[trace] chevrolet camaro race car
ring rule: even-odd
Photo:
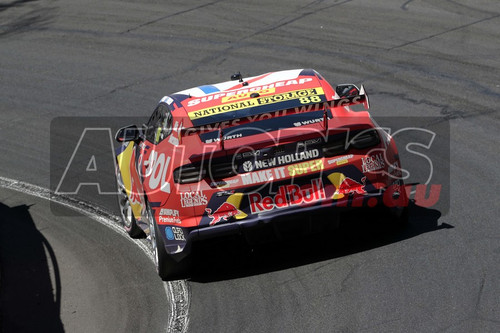
[[[344,84],[333,87],[314,69],[301,69],[267,73],[247,79],[236,73],[226,82],[196,87],[163,97],[147,123],[139,127],[133,125],[122,128],[116,133],[116,140],[121,143],[117,151],[117,179],[121,194],[119,202],[125,228],[131,237],[148,237],[153,250],[156,267],[161,278],[165,280],[172,279],[184,270],[193,242],[227,235],[244,233],[248,230],[293,216],[327,210],[335,211],[380,206],[387,208],[389,218],[395,221],[405,221],[408,201],[401,175],[401,167],[396,146],[392,137],[377,126],[367,111],[369,104],[363,85],[359,88],[353,84]]]

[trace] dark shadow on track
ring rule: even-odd
[[[38,231],[30,214],[28,206],[24,205],[9,207],[0,202],[0,325],[0,332],[65,332],[60,316],[61,298],[61,285],[58,265],[53,249],[43,235]],[[50,275],[50,266],[54,274],[55,286],[52,286]]]
[[[318,233],[308,235],[299,229],[293,230],[296,234],[282,241],[272,242],[250,246],[241,238],[232,238],[196,245],[193,250],[194,255],[189,280],[203,283],[227,280],[262,274],[291,268],[341,257],[402,241],[425,233],[454,227],[447,224],[437,224],[441,215],[439,211],[425,208],[411,204],[409,223],[404,226],[396,226],[387,222],[386,216],[373,211],[357,211],[342,215],[339,227]],[[328,215],[322,218],[329,219]]]

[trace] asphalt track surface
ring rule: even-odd
[[[174,1],[17,1],[0,3],[0,175],[50,188],[52,176],[67,166],[67,142],[50,146],[52,120],[62,116],[148,116],[163,95],[193,86],[226,80],[236,70],[248,75],[293,68],[315,68],[332,83],[363,83],[371,96],[372,114],[376,117],[439,117],[450,129],[449,149],[440,152],[450,160],[437,160],[448,171],[450,182],[449,208],[426,209],[413,207],[408,228],[396,230],[370,223],[376,220],[354,218],[336,233],[299,239],[308,247],[300,252],[294,241],[267,245],[252,249],[230,243],[213,247],[187,282],[190,290],[189,332],[278,331],[388,332],[500,332],[500,241],[498,179],[500,128],[499,112],[500,94],[498,41],[500,37],[500,5],[495,1],[273,1]],[[168,315],[165,292],[146,256],[120,236],[85,218],[59,213],[38,199],[2,189],[0,197],[2,212],[2,258],[28,241],[37,251],[25,260],[35,260],[44,286],[40,293],[52,323],[68,331],[159,331],[165,327]],[[92,188],[83,188],[77,196],[116,212],[115,197],[96,195]],[[4,329],[6,308],[24,309],[16,303],[6,302],[5,276],[12,268],[2,259],[2,309]],[[20,322],[34,318],[33,310],[15,314]],[[47,272],[53,271],[54,257],[60,273],[60,285]],[[103,173],[103,182],[114,183],[111,173]],[[96,139],[95,147],[109,148]],[[22,221],[23,227],[11,226]]]
[[[1,201],[2,283],[3,332],[67,332],[87,331],[91,332],[134,331],[164,331],[166,322],[157,319],[165,315],[164,309],[169,308],[160,281],[149,279],[155,272],[148,257],[135,245],[109,228],[85,216],[75,217],[66,207],[58,205],[56,213],[47,200],[27,195],[8,189],[2,189]],[[150,310],[138,314],[136,308]],[[150,285],[141,284],[146,279]]]

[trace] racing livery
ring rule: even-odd
[[[407,197],[401,175],[401,167],[394,139],[377,126],[367,111],[369,104],[363,85],[344,84],[333,87],[313,69],[298,69],[269,73],[244,79],[239,73],[232,76],[230,81],[193,88],[163,97],[147,123],[139,128],[133,125],[122,128],[116,133],[116,140],[122,144],[117,150],[117,178],[121,194],[119,201],[125,228],[132,237],[149,237],[159,275],[165,280],[173,278],[185,268],[193,242],[223,235],[244,233],[248,229],[272,223],[276,220],[327,209],[335,211],[365,207],[386,206],[396,221],[403,221],[406,215]]]

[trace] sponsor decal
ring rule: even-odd
[[[272,180],[279,179],[286,177],[284,170],[285,170],[285,167],[277,167],[279,168],[263,170],[245,174],[241,174],[240,176],[244,185],[248,185],[253,184],[265,182]]]
[[[214,123],[186,129],[183,135],[191,135],[196,133],[201,134],[210,132],[217,131],[221,128],[233,127],[252,123],[258,121],[264,121],[281,117],[295,115],[300,114],[306,112],[316,112],[324,109],[324,107],[322,103],[318,104],[314,104],[304,105],[300,107],[296,107],[288,109],[269,112],[251,116],[246,116],[241,118],[219,122]],[[290,128],[292,125],[290,123]]]
[[[177,227],[172,227],[174,234],[176,240],[185,241],[184,233],[183,232],[181,228]]]
[[[364,103],[368,102],[365,94],[361,95],[362,94],[355,96],[346,98],[333,100],[327,103],[333,108],[336,107],[345,107],[351,105],[363,103]],[[365,108],[368,109],[369,105],[367,104],[366,104]],[[335,96],[332,97],[335,98]]]
[[[180,193],[180,197],[181,197],[180,201],[183,208],[188,207],[192,207],[206,205],[208,202],[206,195],[203,194],[203,191],[197,191],[193,192],[184,192]]]
[[[312,150],[300,152],[299,153],[291,154],[280,156],[277,157],[277,162],[279,165],[284,164],[286,164],[300,161],[314,158],[318,157],[320,153],[318,149],[312,149]]]
[[[315,202],[326,199],[326,197],[322,181],[321,179],[313,179],[310,184],[301,186],[292,184],[293,185],[286,185],[280,186],[276,195],[262,197],[261,193],[252,193],[248,194],[250,205],[250,209],[252,214],[267,212],[277,208],[279,209],[288,207],[314,203]]]
[[[260,96],[272,94],[274,94],[276,89],[274,88],[270,88],[262,90],[243,92],[244,90],[234,95],[223,97],[221,101],[224,103],[231,102],[243,99],[247,99],[251,97],[251,95],[256,93]]]
[[[337,188],[333,195],[331,199],[340,199],[347,195],[353,193],[362,194],[366,194],[365,186],[366,180],[366,176],[361,179],[361,184],[353,179],[346,176],[342,173],[333,173],[328,176],[329,181]]]
[[[288,164],[304,160],[306,160],[318,157],[320,154],[318,149],[313,149],[311,150],[278,156],[273,157],[268,159],[256,160],[253,165],[253,169],[249,168],[245,169],[245,163],[249,162],[252,163],[251,161],[246,161],[243,165],[244,171],[249,172],[253,170],[257,170],[267,168],[269,168],[285,164]],[[276,149],[275,154],[280,153]]]
[[[293,80],[281,81],[265,85],[253,87],[246,89],[242,89],[235,91],[226,92],[222,92],[206,96],[201,98],[193,99],[189,100],[187,106],[189,107],[194,106],[200,103],[203,103],[219,99],[223,97],[229,96],[240,95],[257,92],[266,91],[270,90],[276,87],[281,87],[293,85],[300,85],[312,81],[312,78],[302,78],[298,80]]]
[[[146,176],[149,177],[149,182],[148,184],[151,190],[156,190],[160,186],[160,191],[170,193],[170,183],[166,181],[168,167],[171,160],[171,156],[166,157],[164,153],[159,154],[153,150],[149,156],[148,160],[144,164],[146,168]]]
[[[174,240],[175,238],[174,234],[171,228],[172,227],[168,227],[165,229],[166,237],[169,240]]]
[[[164,209],[161,209],[159,214],[158,221],[160,223],[181,223],[181,221],[179,217],[179,211],[174,209],[168,209],[162,208]]]
[[[324,169],[323,159],[316,159],[318,160],[314,160],[295,164],[291,165],[287,167],[289,176],[293,177],[298,175],[299,176],[314,172],[318,172]]]
[[[280,110],[278,111],[270,112],[252,116],[248,116],[238,119],[230,120],[221,122],[217,122],[213,124],[209,124],[197,127],[198,128],[191,128],[186,131],[186,135],[190,135],[194,132],[204,133],[219,130],[219,128],[225,128],[230,127],[237,126],[241,124],[253,123],[253,122],[265,120],[270,119],[277,117],[286,116],[288,110]],[[295,113],[300,113],[299,111],[295,111]]]
[[[251,161],[245,161],[242,165],[243,169],[245,172],[249,172],[253,171],[253,165]]]
[[[348,155],[343,156],[339,157],[336,157],[332,159],[328,160],[328,164],[330,164],[330,165],[335,163],[337,165],[342,165],[348,163],[348,160],[354,157],[352,156],[354,155],[350,154]]]
[[[165,230],[165,235],[166,235],[168,240],[173,240],[184,241],[187,239],[185,238],[184,237],[184,232],[182,232],[182,229],[178,227],[166,227]]]
[[[227,222],[230,218],[239,214],[243,212],[236,208],[233,204],[226,202],[223,203],[223,204],[212,213],[212,209],[208,208],[205,209],[207,215],[211,220],[208,225],[214,225],[223,220]]]
[[[322,97],[324,97],[324,90],[320,87],[312,88],[286,92],[284,93],[268,96],[260,97],[248,100],[219,105],[212,107],[190,112],[189,113],[189,119],[194,120],[223,113],[236,111],[253,107],[255,107],[294,100],[298,100],[302,104],[318,103],[322,102]]]
[[[272,157],[274,158],[259,160],[255,161],[255,168],[256,170],[265,168],[269,168],[273,167],[277,165],[277,159],[276,157]],[[246,171],[253,171],[250,169],[251,170],[247,170],[243,169]],[[250,162],[250,163],[252,162],[248,161],[246,162]]]
[[[316,123],[323,121],[323,118],[318,118],[314,119],[310,119],[298,122],[294,122],[293,125],[296,127],[305,126],[303,125],[308,125]]]
[[[168,240],[174,240],[181,241],[185,241],[184,233],[183,232],[181,228],[177,227],[173,227],[167,226],[165,229],[166,236]]]
[[[377,153],[379,154],[370,155],[366,155],[368,156],[362,158],[362,169],[363,173],[371,172],[379,170],[385,167],[385,163],[383,153]]]
[[[298,107],[292,108],[294,109],[289,109],[285,110],[285,115],[287,115],[291,113],[293,111],[292,115],[293,114],[298,114],[306,112],[324,111],[324,105],[322,104],[308,104],[310,105],[305,105]]]
[[[243,134],[239,133],[235,134],[229,135],[224,135],[224,140],[236,139],[237,138],[243,137]],[[207,139],[203,141],[206,143],[220,142],[220,138],[218,137],[217,138]]]

